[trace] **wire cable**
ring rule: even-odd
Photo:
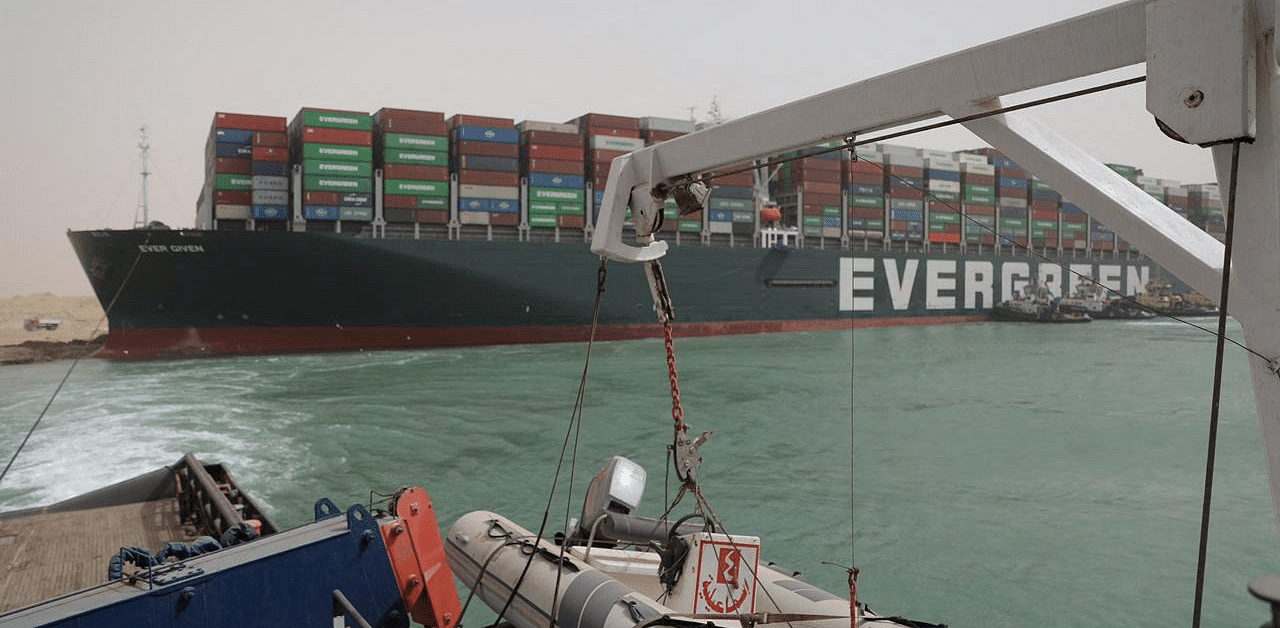
[[[1232,147],[1226,215],[1226,228],[1217,337],[1210,418],[1198,553],[1192,628],[1199,628],[1201,621],[1208,539],[1220,411],[1221,390],[1225,343],[1224,344],[1230,281],[1230,275],[1240,148],[1239,139],[1232,142]]]

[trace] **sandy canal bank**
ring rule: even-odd
[[[102,347],[108,331],[102,308],[94,296],[67,297],[43,293],[39,294],[0,298],[0,364],[22,364],[80,357],[91,357]],[[25,323],[29,318],[56,319],[60,321],[56,329],[44,329],[26,330]]]

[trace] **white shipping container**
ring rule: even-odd
[[[951,159],[953,154],[949,152],[931,149],[919,149],[919,156],[927,160],[930,159]]]
[[[526,120],[516,124],[516,128],[521,132],[532,131],[539,131],[575,134],[579,133],[579,127],[577,124],[565,123],[557,123]]]
[[[489,212],[481,211],[459,211],[459,223],[469,225],[489,225]]]
[[[929,191],[948,192],[958,193],[961,192],[961,184],[957,181],[953,181],[933,179],[929,179],[927,183]]]
[[[985,165],[989,165],[989,160],[986,156],[974,153],[959,152],[953,156],[960,162],[964,164]]]
[[[675,119],[659,117],[645,117],[640,119],[640,125],[642,129],[651,130],[675,132],[690,133],[695,130],[695,123],[690,120]]]
[[[590,138],[590,148],[597,150],[618,150],[630,152],[645,147],[644,139],[636,138],[621,137],[609,135],[595,135]]]
[[[247,205],[236,205],[220,204],[214,206],[214,215],[215,219],[224,220],[249,220],[251,213],[251,207]]]
[[[949,157],[929,157],[925,159],[925,166],[927,169],[934,170],[958,172],[960,169],[960,162]]]
[[[285,176],[277,176],[257,175],[252,177],[252,181],[251,186],[253,190],[283,190],[287,191],[289,187],[289,178]]]
[[[981,164],[965,162],[961,164],[961,171],[967,173],[973,174],[994,176],[995,172],[995,167],[990,164]]]
[[[709,232],[714,233],[723,234],[732,233],[733,222],[715,221],[710,221],[708,224]]]
[[[287,191],[271,190],[254,190],[251,195],[252,204],[257,205],[287,205],[289,202],[289,195]]]
[[[458,194],[460,198],[479,198],[490,199],[519,200],[519,188],[515,187],[469,184],[462,184],[458,186]]]

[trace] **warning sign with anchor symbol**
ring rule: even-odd
[[[755,576],[758,566],[759,540],[754,537],[730,537],[718,534],[713,535],[704,533],[695,538],[697,563],[696,572],[697,592],[693,610],[694,614],[707,613],[745,613],[754,612]]]

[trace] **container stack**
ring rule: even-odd
[[[884,157],[878,150],[874,152],[864,151],[861,146],[858,150],[858,161],[845,161],[846,192],[848,197],[848,227],[855,236],[872,239],[882,239],[885,228],[886,212],[885,204],[886,180],[887,169],[883,161]]]
[[[345,208],[352,222],[365,222],[372,219],[372,118],[367,112],[302,108],[289,124],[289,134],[293,162],[302,168],[302,217],[309,222],[324,223],[340,220]]]
[[[463,225],[490,225],[515,227],[520,223],[519,150],[519,134],[512,119],[462,114],[456,114],[448,119],[451,143],[452,167],[457,176],[459,222]]]
[[[448,130],[443,113],[401,109],[383,108],[373,114],[374,132],[374,162],[383,172],[383,218],[389,223],[443,225],[449,222],[449,147]]]
[[[996,221],[995,170],[985,155],[968,152],[956,153],[956,158],[960,165],[962,194],[961,198],[965,216],[964,231],[966,242],[972,244],[995,244]]]
[[[220,229],[244,229],[250,219],[282,221],[288,217],[288,158],[286,120],[282,117],[219,112],[215,114],[206,147],[206,178],[198,214],[202,225]]]
[[[928,216],[928,238],[930,242],[959,244],[963,239],[961,193],[962,195],[960,162],[947,153],[940,154],[936,151],[930,151],[925,158],[925,179],[929,197],[926,204]]]
[[[1061,206],[1061,195],[1047,183],[1033,178],[1031,184],[1029,203],[1031,226],[1031,243],[1032,247],[1049,248],[1059,248],[1059,233]]]
[[[1211,184],[1198,184],[1186,186],[1188,193],[1189,214],[1193,223],[1202,229],[1220,239],[1225,239],[1225,222],[1222,202],[1219,187],[1215,182]]]
[[[888,166],[888,198],[890,223],[889,228],[890,239],[894,241],[923,241],[925,232],[924,215],[924,158],[920,157],[917,150],[888,145],[882,145],[885,155],[885,162]]]
[[[1165,204],[1181,216],[1185,218],[1189,218],[1189,207],[1188,188],[1180,184],[1165,187]]]
[[[660,143],[695,131],[695,126],[692,121],[657,117],[640,118],[640,134],[646,146]],[[725,199],[719,199],[708,208],[712,221],[725,215],[719,212],[729,211],[732,222],[729,230],[733,233],[751,234],[754,227],[754,208],[747,212],[725,206]],[[664,205],[664,219],[661,230],[669,232],[677,229],[679,218],[678,207],[674,199],[668,198]],[[714,233],[719,227],[712,225],[711,229]]]
[[[1027,246],[1029,229],[1028,198],[1030,185],[1029,174],[1011,159],[997,153],[991,157],[991,163],[995,167],[996,183],[997,230],[1001,245]]]
[[[522,168],[528,187],[528,225],[532,228],[583,228],[585,224],[585,164],[584,141],[577,125],[534,121],[523,121],[516,125],[520,140],[519,146]]]
[[[584,160],[586,179],[592,190],[592,216],[596,215],[602,202],[610,168],[613,159],[644,146],[644,141],[640,134],[640,118],[594,113],[587,113],[566,123],[578,125],[584,144]],[[698,216],[699,227],[697,231],[701,231],[700,222],[702,216]]]
[[[1078,206],[1064,199],[1060,206],[1060,224],[1059,231],[1062,248],[1066,249],[1083,250],[1088,248],[1089,224],[1087,214]]]

